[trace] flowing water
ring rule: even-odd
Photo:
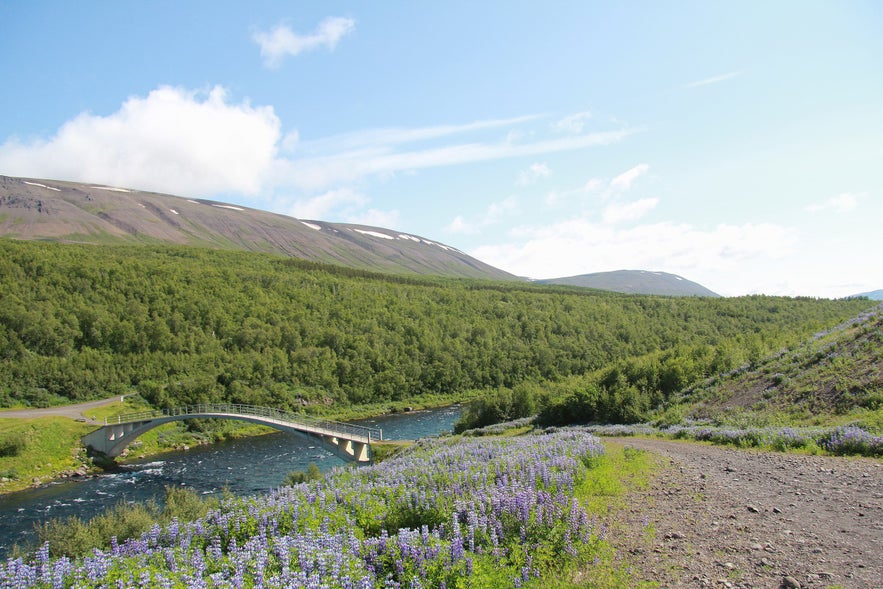
[[[43,487],[0,496],[0,557],[4,557],[15,543],[23,544],[34,541],[34,524],[48,519],[74,515],[87,519],[119,502],[143,501],[162,496],[166,486],[179,486],[191,488],[202,494],[220,493],[225,488],[238,495],[256,494],[279,486],[290,471],[306,470],[310,462],[316,463],[321,472],[346,463],[323,449],[317,441],[299,435],[277,432],[271,434],[228,441],[127,464],[114,471],[80,481],[61,481]],[[359,424],[382,428],[384,440],[416,439],[450,432],[461,411],[461,406],[383,416],[354,422]]]

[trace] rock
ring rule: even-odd
[[[790,576],[785,576],[782,580],[781,587],[788,589],[801,589],[801,584],[794,578]]]
[[[760,509],[753,505],[750,504],[746,506],[746,507],[749,512],[756,513],[760,513]]]
[[[774,507],[772,510],[772,512],[777,514],[782,513],[781,511],[778,507]]]

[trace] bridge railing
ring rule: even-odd
[[[304,425],[333,431],[338,433],[358,436],[376,440],[382,440],[382,429],[323,419],[289,411],[267,407],[239,404],[217,403],[198,404],[175,408],[151,410],[121,415],[116,420],[117,424],[150,420],[165,417],[172,417],[203,414],[222,414],[261,417]],[[106,425],[115,421],[105,419]]]

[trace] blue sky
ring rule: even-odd
[[[875,1],[574,2],[53,2],[0,0],[0,174],[100,183],[223,200],[307,219],[379,225],[442,241],[519,276],[543,278],[622,269],[666,270],[728,296],[754,293],[838,297],[883,287],[883,4]]]

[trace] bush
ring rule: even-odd
[[[193,490],[167,486],[163,501],[164,507],[160,508],[157,502],[152,500],[142,503],[127,503],[120,501],[113,507],[87,521],[75,516],[64,518],[54,518],[35,526],[39,545],[48,542],[51,555],[73,557],[89,554],[94,548],[106,550],[112,547],[115,537],[118,544],[132,538],[137,538],[150,531],[157,525],[166,525],[176,519],[182,522],[191,521],[204,516],[210,508],[217,505],[213,500],[205,501]]]
[[[318,467],[314,462],[310,462],[306,471],[291,471],[286,477],[283,482],[283,486],[292,486],[322,478],[321,472],[320,472]]]
[[[869,456],[883,456],[883,436],[876,436],[860,428],[852,426],[838,428],[823,439],[822,444],[829,452],[839,455],[855,454]]]
[[[13,457],[18,456],[27,448],[27,440],[23,432],[17,432],[8,434],[1,439],[0,440],[0,457]]]
[[[205,515],[209,508],[209,504],[198,495],[195,490],[178,487],[165,486],[165,493],[164,504],[162,515],[164,521],[170,521],[176,518],[182,521],[191,521],[199,518]]]

